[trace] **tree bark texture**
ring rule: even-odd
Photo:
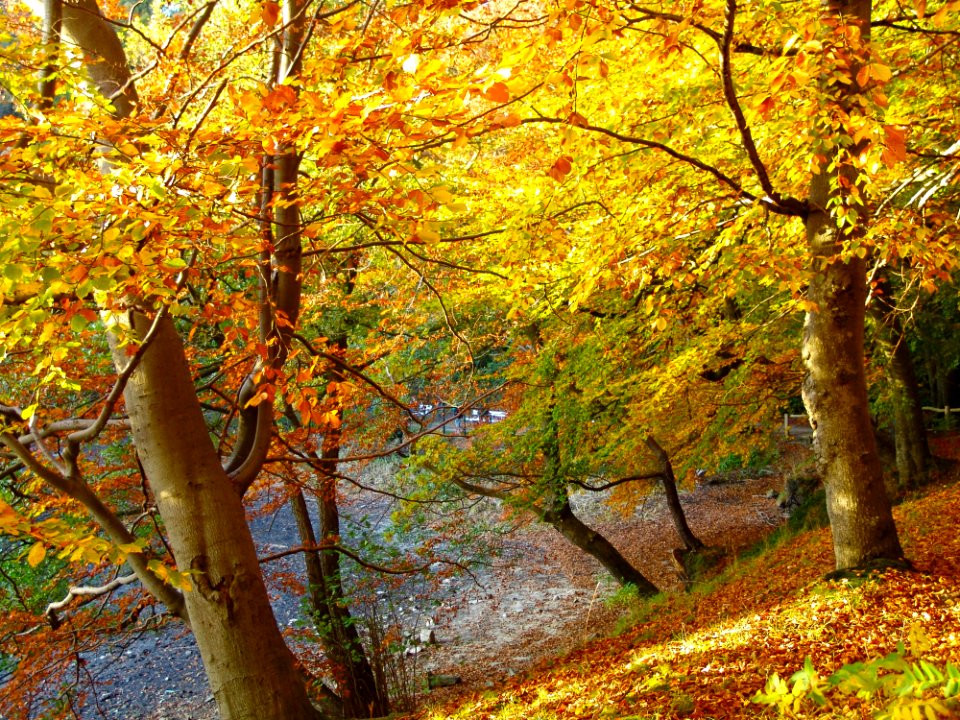
[[[604,568],[622,585],[630,584],[636,587],[641,596],[652,596],[659,592],[658,588],[630,563],[605,537],[589,527],[574,514],[567,500],[543,514],[543,520],[555,528],[570,542],[599,561]]]
[[[304,679],[299,673],[274,620],[242,504],[211,441],[195,391],[184,348],[170,317],[157,318],[157,331],[125,387],[124,396],[136,448],[168,534],[169,544],[180,572],[189,572],[193,590],[184,594],[187,612],[222,720],[315,720],[319,715],[308,698]],[[131,115],[138,99],[125,53],[115,30],[103,16],[95,0],[74,0],[63,5],[63,31],[85,54],[89,74],[102,94],[112,103],[118,118]],[[142,341],[151,326],[150,318],[133,310],[126,316],[109,318],[116,322],[108,336],[117,369],[125,368],[129,360],[123,341]]]
[[[813,306],[806,316],[803,339],[803,358],[807,374],[803,385],[803,396],[815,434],[814,441],[824,478],[837,569],[856,567],[877,559],[900,559],[903,555],[883,481],[877,446],[869,414],[864,358],[865,305],[867,293],[866,261],[854,254],[843,255],[844,243],[862,238],[862,226],[867,220],[865,210],[854,202],[859,181],[849,156],[830,156],[844,151],[835,149],[821,151],[810,191],[810,211],[805,221],[811,262],[811,278],[807,295]],[[833,82],[827,89],[838,105],[826,110],[837,117],[861,111],[852,96],[863,91],[855,81],[858,66],[840,38],[856,36],[850,26],[857,25],[863,42],[868,38],[871,7],[869,0],[831,0],[824,4],[823,22],[827,73],[833,62],[850,74],[850,83]],[[859,220],[852,230],[841,231],[834,209],[855,209]],[[837,132],[830,129],[828,116],[821,133]]]
[[[308,698],[304,682],[274,620],[242,504],[222,466],[209,435],[197,398],[181,341],[170,318],[163,318],[157,333],[127,385],[124,396],[138,453],[155,497],[179,570],[189,572],[193,590],[184,594],[191,624],[222,720],[314,720],[319,716]],[[151,322],[142,314],[134,314],[132,334],[142,338]],[[127,362],[127,354],[112,335],[115,363],[121,367]]]
[[[665,493],[668,507],[675,527],[687,551],[702,549],[705,545],[694,534],[688,525],[682,505],[678,494],[676,481],[671,462],[667,453],[652,436],[648,436],[644,443],[654,454],[660,466],[660,477]]]

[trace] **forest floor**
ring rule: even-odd
[[[415,646],[427,612],[402,616],[417,651],[402,658],[409,691],[420,693],[428,673],[456,676],[463,682],[453,691],[490,689],[525,672],[537,664],[612,632],[623,609],[605,601],[616,589],[597,562],[576,549],[549,527],[530,525],[510,536],[493,564],[474,578],[460,578],[444,588],[446,599],[441,613],[429,613],[436,642]],[[96,717],[130,717],[131,708],[140,707],[149,720],[215,720],[218,714],[204,682],[197,653],[190,637],[168,632],[149,646],[129,648],[112,662],[110,690]],[[722,549],[727,560],[765,536],[784,519],[773,498],[785,480],[782,472],[765,469],[712,476],[680,494],[689,524],[704,544]],[[681,544],[670,520],[662,492],[655,492],[628,513],[613,510],[593,496],[573,498],[579,516],[610,539],[640,571],[663,590],[680,592],[683,586],[670,560],[670,552]],[[254,526],[255,535],[270,538],[269,549],[295,544],[289,520],[280,515]],[[282,586],[274,586],[275,606],[281,626],[290,628],[296,624],[296,602],[282,596]],[[792,453],[805,458],[810,450],[795,444]],[[296,564],[291,562],[284,571],[297,572]],[[451,690],[440,690],[429,697],[443,696]]]
[[[889,717],[960,717],[957,700],[943,701],[945,664],[960,665],[960,489],[957,466],[952,466],[936,481],[895,508],[895,518],[912,571],[892,569],[862,577],[826,580],[834,562],[829,527],[810,529],[769,542],[764,550],[736,560],[717,577],[685,593],[667,593],[637,606],[621,634],[608,635],[609,625],[571,616],[575,649],[562,656],[548,657],[524,673],[497,682],[493,688],[463,686],[436,693],[410,717],[419,720],[525,720],[776,717],[776,713],[754,701],[757,693],[771,694],[773,674],[787,681],[780,696],[789,717],[867,718],[886,707]],[[901,678],[895,662],[888,659],[878,676],[877,663],[862,675],[860,689],[872,685],[879,694],[829,691],[823,680],[846,664],[882,659],[899,648],[908,668]],[[815,684],[824,693],[823,706],[792,694],[794,679]],[[960,459],[958,437],[933,443],[940,455]],[[750,484],[720,487],[721,493],[746,491],[751,501]],[[725,502],[718,497],[714,512],[723,514]],[[598,629],[603,640],[582,640]],[[691,518],[697,518],[698,501],[691,504]],[[885,686],[882,678],[897,678]]]
[[[757,713],[748,701],[775,671],[789,678],[810,656],[825,675],[845,662],[890,652],[899,640],[928,638],[933,659],[958,661],[960,605],[960,494],[956,485],[942,481],[895,509],[905,548],[919,573],[888,573],[882,581],[861,584],[825,583],[821,578],[833,567],[828,528],[806,531],[746,560],[737,554],[762,540],[784,520],[773,496],[806,460],[809,450],[795,444],[782,455],[776,471],[726,473],[681,494],[691,528],[705,543],[723,550],[722,575],[685,594],[668,555],[679,544],[660,493],[623,516],[599,502],[579,500],[577,512],[604,534],[665,593],[643,604],[607,602],[616,589],[602,578],[599,566],[546,527],[529,526],[519,531],[492,565],[474,581],[456,580],[447,589],[446,611],[433,617],[436,642],[403,659],[413,689],[421,689],[427,673],[459,676],[460,685],[419,694],[418,720],[449,718],[500,720],[531,718],[731,717]],[[171,631],[112,657],[115,680],[98,710],[83,717],[146,717],[152,720],[216,720],[217,714],[190,638]],[[254,531],[275,545],[292,544],[284,520],[274,518]],[[278,620],[286,628],[296,624],[296,602],[274,586]],[[415,638],[420,619],[404,617]]]

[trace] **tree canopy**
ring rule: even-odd
[[[0,489],[0,553],[26,562],[26,575],[0,580],[11,593],[0,638],[15,667],[0,712],[24,716],[46,701],[43,680],[70,664],[69,650],[46,656],[65,636],[63,615],[82,617],[76,594],[54,607],[70,585],[93,587],[99,595],[136,583],[142,589],[114,595],[109,621],[123,626],[155,603],[196,633],[223,718],[315,717],[303,678],[273,623],[245,513],[260,489],[285,478],[289,495],[304,485],[333,495],[357,465],[463,424],[471,411],[497,407],[507,418],[460,443],[422,444],[399,495],[421,501],[491,494],[548,521],[564,516],[567,491],[592,485],[628,505],[656,479],[695,469],[761,445],[762,429],[802,401],[813,425],[839,569],[902,559],[870,413],[884,403],[897,408],[898,468],[904,485],[924,474],[925,438],[900,433],[924,390],[949,405],[949,375],[960,362],[954,348],[958,137],[956,68],[960,2],[639,2],[211,0],[205,2],[50,0],[32,8],[6,0],[0,26],[0,335],[3,468]],[[422,407],[454,407],[452,421],[436,426]],[[351,554],[330,528],[319,545]],[[103,620],[89,615],[83,631],[93,640]],[[241,682],[254,663],[263,683]]]

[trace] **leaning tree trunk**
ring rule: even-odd
[[[154,494],[179,571],[189,572],[193,590],[184,594],[191,624],[222,720],[315,720],[319,715],[308,698],[305,683],[279,631],[271,609],[241,499],[221,465],[204,421],[180,339],[170,318],[162,318],[156,334],[127,385],[124,396],[137,451]],[[143,338],[151,320],[139,313],[133,313],[134,336]],[[115,363],[121,368],[129,361],[126,352],[113,342]]]
[[[593,557],[622,585],[634,585],[641,596],[652,596],[659,592],[658,588],[628,561],[623,556],[604,536],[584,524],[573,512],[567,500],[563,500],[555,507],[542,514],[542,519],[558,531],[571,543]]]
[[[678,494],[676,481],[671,462],[667,453],[652,436],[648,436],[644,443],[654,454],[660,466],[660,477],[666,496],[667,504],[675,527],[687,551],[692,551],[704,548],[704,543],[696,537],[688,525],[682,505]]]
[[[622,555],[604,536],[589,527],[576,517],[569,504],[568,485],[563,468],[555,403],[551,402],[544,410],[543,436],[541,447],[545,461],[543,481],[543,494],[541,519],[555,528],[570,542],[599,561],[621,585],[634,585],[641,596],[652,596],[659,592],[656,586],[631,564]]]
[[[805,223],[812,266],[808,295],[813,307],[806,315],[803,339],[803,358],[807,373],[802,392],[815,434],[815,445],[824,478],[837,569],[856,567],[878,559],[899,559],[903,557],[884,484],[869,412],[864,360],[864,330],[867,287],[866,262],[855,254],[844,255],[844,242],[862,239],[867,216],[862,206],[857,204],[859,179],[852,160],[859,148],[845,149],[836,142],[832,151],[821,150],[810,193],[810,211]],[[861,112],[855,96],[864,91],[855,80],[859,68],[856,53],[865,51],[865,46],[851,50],[847,44],[857,33],[850,25],[857,25],[864,44],[869,38],[870,0],[827,0],[823,17],[825,74],[836,64],[836,72],[850,73],[847,82],[830,81],[825,91],[835,99],[819,130],[825,135],[838,132],[830,121]],[[836,209],[856,212],[857,221],[853,231],[840,232]]]

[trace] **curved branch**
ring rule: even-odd
[[[805,202],[791,198],[782,198],[780,203],[772,197],[759,197],[747,190],[737,181],[718,168],[660,142],[624,134],[588,123],[580,118],[537,117],[522,119],[520,124],[534,124],[539,123],[571,125],[587,131],[598,133],[622,142],[660,151],[688,165],[712,175],[717,181],[733,190],[742,199],[758,203],[775,214],[794,217],[805,217],[808,212],[808,208]]]
[[[759,156],[753,135],[739,102],[735,88],[732,73],[731,48],[733,39],[737,8],[737,0],[725,0],[725,25],[722,39],[718,41],[721,58],[721,74],[724,97],[733,115],[744,148],[760,184],[767,196],[779,205],[783,205],[783,199],[774,189],[767,170]]]
[[[595,492],[600,492],[613,487],[635,481],[660,479],[664,478],[664,473],[660,471],[655,471],[650,473],[628,476],[599,485],[594,485],[578,480],[573,479],[569,480],[570,483],[588,491]]]
[[[88,485],[77,478],[65,476],[46,467],[16,438],[7,432],[0,433],[0,442],[13,452],[27,468],[53,487],[80,503],[113,542],[119,545],[136,543],[137,539],[116,515]],[[189,620],[182,593],[167,584],[148,568],[148,557],[143,553],[129,553],[126,559],[147,590],[173,613],[189,624]]]
[[[102,586],[76,586],[70,587],[66,595],[62,600],[49,603],[45,609],[44,613],[53,628],[57,629],[61,623],[57,612],[67,607],[76,599],[80,598],[80,604],[84,604],[96,598],[110,593],[122,586],[130,584],[139,579],[135,572],[128,575],[121,576]]]

